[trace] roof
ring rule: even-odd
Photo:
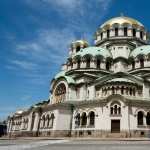
[[[145,46],[141,46],[135,49],[130,53],[130,57],[136,57],[140,55],[146,55],[150,54],[150,45],[143,45]]]
[[[114,82],[126,82],[129,83],[127,82],[132,83],[136,83],[128,79],[124,78],[113,78],[115,79],[108,80],[107,83]]]
[[[102,28],[104,28],[106,26],[112,26],[114,24],[127,24],[125,23],[132,25],[137,25],[143,27],[144,27],[144,25],[138,21],[132,18],[123,16],[119,16],[121,17],[116,17],[111,19],[107,21],[99,27]]]
[[[73,57],[77,57],[78,56],[83,57],[87,55],[96,56],[102,56],[106,58],[108,57],[112,57],[112,55],[109,50],[106,49],[101,47],[90,47],[82,49],[80,51],[76,53]]]
[[[54,79],[56,80],[60,78],[65,78],[68,84],[75,84],[75,82],[73,78],[69,76],[64,75],[67,73],[64,71],[62,71],[60,72],[59,73],[55,75]]]

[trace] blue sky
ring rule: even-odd
[[[4,119],[9,114],[20,108],[26,108],[33,104],[42,100],[48,99],[49,94],[50,82],[52,78],[59,70],[61,65],[67,57],[68,53],[69,45],[71,41],[85,37],[91,44],[93,44],[93,35],[100,24],[112,17],[118,16],[123,12],[125,16],[129,16],[137,19],[143,23],[150,30],[150,15],[149,11],[150,5],[150,0],[76,0],[0,0],[0,119]]]

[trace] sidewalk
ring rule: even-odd
[[[20,137],[12,138],[4,137],[0,137],[0,140],[64,140],[79,141],[150,141],[150,138],[89,138],[91,137],[87,138],[82,137],[84,138],[79,138],[69,137],[71,138],[65,137],[55,137],[57,138],[53,137]]]

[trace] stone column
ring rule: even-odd
[[[23,130],[24,128],[24,123],[25,125],[24,118],[22,118],[21,125],[20,129]]]
[[[118,27],[118,35],[120,36],[124,36],[123,29],[121,26],[119,29]]]
[[[140,29],[137,29],[136,33],[136,37],[139,38],[140,38]]]
[[[107,33],[105,32],[107,31],[103,32],[103,39],[107,38]]]
[[[115,36],[115,32],[114,29],[111,28],[110,31],[110,37],[111,37]]]
[[[34,122],[33,131],[37,131],[38,130],[39,122],[39,118],[40,120],[38,112],[35,113],[35,118]]]
[[[146,32],[145,33],[144,31],[143,40],[147,40]]]
[[[132,32],[132,28],[130,26],[127,31],[128,36],[132,37],[133,36]]]
[[[143,125],[146,126],[147,125],[146,120],[146,115],[144,113],[143,121]]]

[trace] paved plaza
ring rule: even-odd
[[[27,139],[25,140],[0,140],[0,150],[149,150],[150,148],[150,141],[127,141],[129,140],[124,141],[106,140],[108,141],[92,140],[72,140],[62,139],[54,140],[32,140]]]

